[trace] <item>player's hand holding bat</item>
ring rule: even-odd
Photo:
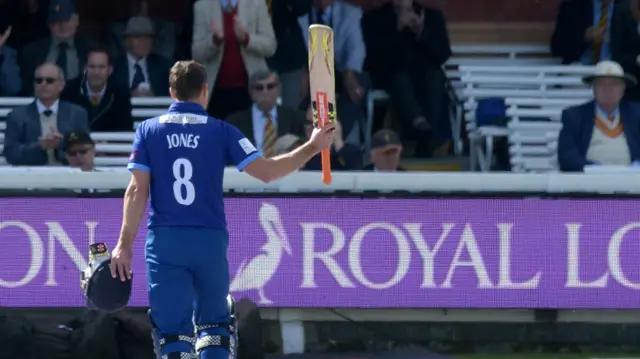
[[[111,273],[113,278],[119,277],[123,281],[125,281],[132,278],[131,277],[132,247],[123,244],[119,241],[117,245],[114,249],[112,253],[111,263],[110,267]]]
[[[334,140],[334,136],[335,124],[330,124],[320,128],[315,128],[313,131],[309,142],[317,152],[330,148]]]

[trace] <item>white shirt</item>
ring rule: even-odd
[[[266,124],[267,118],[263,112],[254,104],[252,107],[252,119],[254,142],[255,145],[261,152],[263,148],[264,136],[264,129]],[[277,133],[277,106],[269,111],[275,128]]]
[[[58,114],[59,100],[56,100],[51,106],[47,108],[40,100],[36,100],[36,104],[39,114],[43,114],[45,111],[50,110],[54,113],[52,114]]]
[[[89,87],[88,85],[86,86],[87,94],[90,101],[94,96],[97,96],[101,101],[106,91],[106,85],[97,93],[93,92]]]
[[[128,74],[129,72],[129,88],[133,83],[133,79],[136,71],[135,66],[137,63],[141,67],[144,78],[146,83],[149,83],[149,79],[148,68],[146,58],[137,61],[134,57],[127,53],[128,64],[129,68]]]

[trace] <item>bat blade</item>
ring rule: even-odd
[[[329,26],[313,24],[309,28],[309,79],[311,102],[313,115],[314,127],[321,128],[337,121],[335,86],[334,51],[334,32]],[[332,180],[331,175],[330,153],[329,150],[324,150],[321,155],[322,163],[322,179],[325,184],[330,184]]]

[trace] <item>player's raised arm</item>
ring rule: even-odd
[[[261,155],[249,140],[242,135],[238,129],[231,125],[227,124],[228,154],[239,170],[247,173],[253,177],[267,183],[281,178],[295,171],[306,164],[310,159],[324,149],[329,148],[333,140],[333,126],[326,126],[321,129],[315,129],[309,141],[291,152],[271,158],[266,158]]]

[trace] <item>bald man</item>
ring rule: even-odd
[[[61,141],[65,133],[76,131],[89,132],[89,126],[87,112],[79,106],[59,100],[61,93],[65,86],[64,75],[61,69],[55,64],[43,64],[37,68],[34,75],[35,101],[28,105],[16,108],[7,116],[6,121],[5,141],[3,154],[9,164],[17,166],[38,166],[66,164],[64,152],[60,151]]]

